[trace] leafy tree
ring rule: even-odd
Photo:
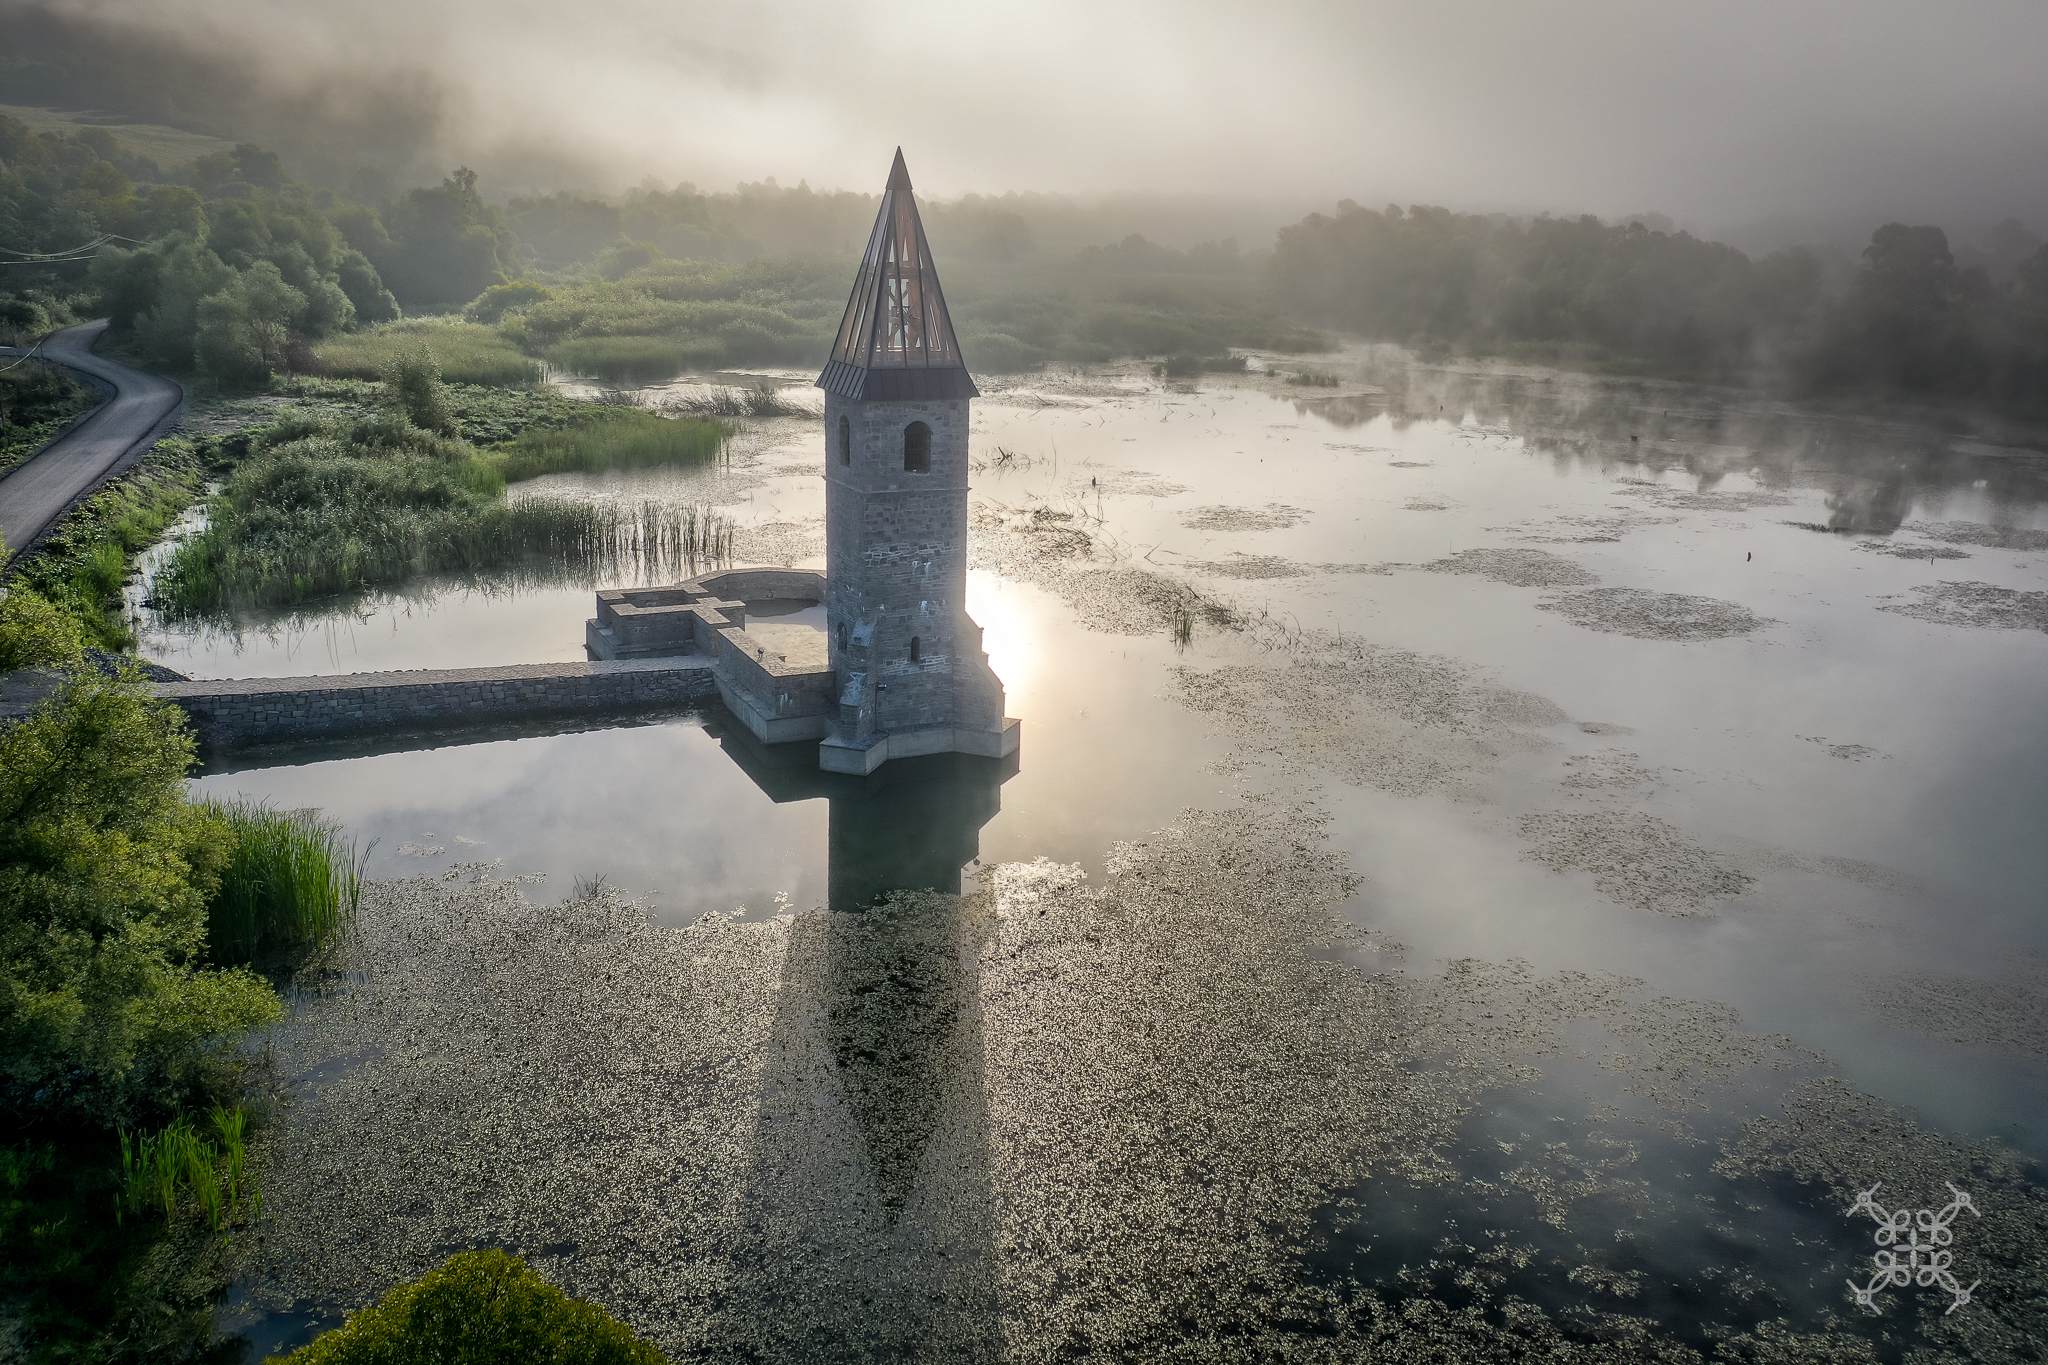
[[[148,189],[140,207],[140,236],[147,240],[178,234],[196,238],[205,237],[208,225],[202,201],[192,189],[183,186],[155,185]]]
[[[166,368],[185,371],[193,366],[201,300],[227,290],[237,278],[233,269],[221,261],[203,242],[174,237],[152,251],[159,257],[153,287],[153,303],[134,325],[137,338],[147,356]]]
[[[1891,223],[1878,228],[1863,255],[1863,265],[1851,290],[1826,317],[1818,344],[1806,359],[1807,378],[1817,386],[1964,394],[1981,389],[1987,368],[1980,331],[1993,299],[1993,289],[1981,270],[1958,270],[1942,228]]]
[[[199,301],[194,349],[200,369],[223,383],[253,384],[286,367],[290,324],[307,308],[306,295],[286,282],[278,267],[265,259],[236,277],[230,286]]]
[[[350,238],[376,265],[384,280],[400,303],[413,308],[455,307],[510,277],[516,262],[515,238],[502,213],[484,203],[476,189],[476,173],[464,166],[436,187],[415,189],[382,208],[380,218],[390,244],[382,247]]]
[[[223,822],[184,800],[184,777],[193,759],[193,741],[176,706],[157,700],[133,670],[111,678],[89,669],[74,671],[59,695],[0,731],[0,1080],[7,1109],[23,1112],[69,1112],[108,1123],[132,1120],[147,1109],[174,1106],[219,1083],[231,1066],[228,1049],[239,1034],[280,1015],[278,998],[262,980],[242,970],[213,970],[204,965],[205,908],[233,842]]]
[[[401,313],[395,298],[384,285],[375,267],[362,252],[350,248],[341,252],[336,263],[336,282],[351,304],[358,322],[372,324],[396,319]]]
[[[599,1307],[565,1295],[508,1253],[493,1249],[458,1254],[417,1281],[391,1289],[378,1303],[352,1314],[343,1325],[283,1359],[293,1365],[488,1365],[515,1361],[525,1365],[667,1365],[665,1356]]]

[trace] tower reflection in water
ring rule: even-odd
[[[761,1071],[760,1102],[740,1210],[754,1253],[732,1271],[728,1309],[715,1336],[776,1359],[979,1359],[995,1347],[992,1199],[979,999],[980,906],[959,896],[964,870],[977,859],[980,831],[1000,810],[1000,789],[1018,762],[949,753],[895,761],[864,778],[822,772],[810,743],[764,748],[739,726],[708,727],[734,761],[775,801],[829,801],[829,906],[796,916]]]

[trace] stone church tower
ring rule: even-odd
[[[819,751],[822,768],[864,775],[890,759],[945,751],[1004,757],[1018,748],[1021,722],[1004,718],[1004,692],[981,647],[981,630],[965,612],[970,400],[979,395],[961,357],[899,149],[830,359],[817,382],[826,398],[827,632],[838,703]]]

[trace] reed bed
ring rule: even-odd
[[[717,459],[733,433],[728,423],[697,416],[666,418],[635,408],[606,404],[593,410],[604,418],[566,429],[532,430],[492,454],[507,482],[517,482],[547,473],[596,471],[605,469],[702,464]]]
[[[248,1111],[239,1105],[231,1109],[215,1104],[204,1131],[182,1114],[156,1134],[119,1132],[124,1182],[120,1210],[127,1215],[161,1211],[166,1222],[173,1222],[189,1211],[215,1232],[242,1217],[253,1219],[260,1214],[261,1200],[247,1162]]]
[[[631,384],[666,381],[691,370],[714,369],[728,362],[727,346],[715,337],[684,340],[658,336],[629,335],[572,338],[550,346],[544,353],[548,363],[560,369],[613,382]]]
[[[262,954],[315,950],[329,943],[353,921],[358,907],[363,869],[368,853],[314,811],[281,811],[264,804],[244,802],[207,802],[204,806],[234,829],[237,844],[209,910],[209,942],[216,963],[250,962]]]
[[[239,608],[288,606],[437,573],[490,573],[544,568],[546,576],[687,577],[732,563],[733,523],[709,507],[647,503],[626,507],[536,496],[425,515],[417,509],[394,508],[383,524],[306,528],[296,537],[243,537],[232,527],[217,525],[182,544],[154,581],[152,604],[172,619],[199,617]]]
[[[166,618],[187,619],[239,609],[289,606],[436,573],[595,572],[628,562],[706,566],[725,562],[731,551],[731,527],[707,508],[618,507],[540,496],[504,501],[505,483],[554,470],[703,463],[716,458],[731,432],[727,423],[701,419],[670,420],[629,408],[593,408],[589,418],[570,429],[534,432],[500,450],[477,451],[464,443],[417,430],[391,414],[342,427],[280,430],[239,466],[210,506],[210,524],[176,549],[151,581],[150,604]]]
[[[317,342],[312,352],[320,374],[331,377],[379,380],[387,364],[397,355],[424,342],[432,348],[443,381],[501,387],[522,387],[540,382],[541,367],[493,328],[463,322],[436,320],[397,321]]]
[[[817,409],[786,397],[780,388],[770,383],[751,386],[710,385],[703,393],[665,396],[660,405],[664,411],[720,418],[818,417]]]

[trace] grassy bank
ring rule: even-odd
[[[423,319],[393,322],[330,338],[315,346],[312,353],[321,376],[375,381],[397,353],[424,342],[431,347],[444,379],[451,383],[508,387],[526,386],[540,382],[540,367],[521,353],[514,343],[492,328],[453,320]]]
[[[22,361],[0,360],[0,437],[0,475],[8,471],[32,455],[78,417],[92,410],[101,400],[98,391],[77,379],[63,368],[37,360]]]
[[[37,552],[14,567],[12,579],[30,587],[73,619],[90,645],[118,651],[133,645],[133,634],[122,615],[122,593],[132,556],[155,542],[205,490],[206,456],[197,444],[174,438],[160,443],[133,471],[107,484],[65,519]]]

